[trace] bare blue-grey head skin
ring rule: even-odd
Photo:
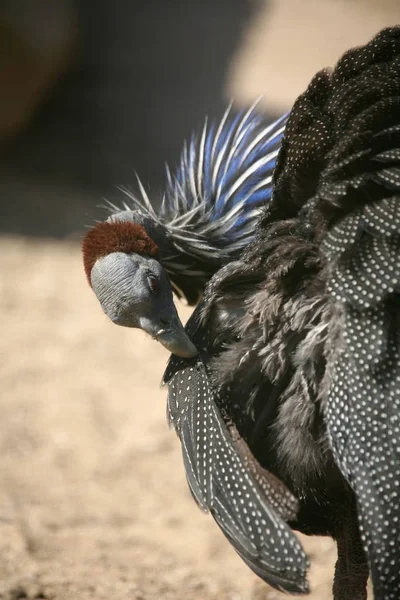
[[[197,350],[186,333],[177,312],[173,299],[173,292],[167,275],[160,263],[155,258],[144,256],[134,253],[115,252],[98,259],[92,269],[90,278],[93,289],[106,315],[116,324],[121,326],[141,329],[163,345],[168,351],[181,357],[189,358],[197,355]]]

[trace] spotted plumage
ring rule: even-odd
[[[321,248],[328,260],[328,291],[340,313],[341,326],[338,336],[339,353],[332,365],[332,381],[327,398],[326,415],[330,440],[337,463],[355,491],[358,501],[360,530],[369,559],[375,599],[393,600],[400,597],[400,566],[398,549],[400,544],[400,226],[400,30],[383,31],[370,45],[357,54],[350,52],[342,60],[342,69],[356,69],[365,64],[371,76],[364,86],[369,99],[352,128],[345,119],[339,125],[347,128],[347,139],[337,151],[338,164],[326,169],[332,187],[321,191],[319,201],[332,203],[333,209],[329,229]],[[360,102],[361,95],[355,93],[352,102]],[[357,90],[347,84],[347,94]]]
[[[198,502],[215,516],[215,506],[224,506],[223,521],[215,518],[244,560],[260,520],[257,514],[236,512],[242,486],[232,488],[231,474],[245,466],[247,502],[257,502],[264,521],[261,534],[287,525],[309,534],[331,535],[338,543],[338,559],[334,584],[334,600],[365,600],[367,576],[371,573],[375,600],[391,600],[400,597],[400,448],[399,444],[400,384],[400,28],[390,28],[380,33],[367,45],[347,52],[332,71],[321,71],[297,100],[289,116],[274,175],[272,200],[266,206],[253,243],[236,259],[219,270],[206,287],[204,298],[187,324],[187,332],[200,354],[191,363],[172,356],[165,378],[169,385],[169,419],[180,437],[189,484]],[[288,536],[272,546],[259,537],[249,564],[263,579],[284,590],[306,590],[306,558],[296,545],[294,534],[285,528]],[[276,510],[290,498],[293,516]],[[189,383],[190,368],[199,370],[200,375]],[[261,489],[255,474],[261,470],[265,484]]]

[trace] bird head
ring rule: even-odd
[[[104,311],[115,324],[143,329],[175,355],[192,358],[197,352],[180,322],[173,300],[173,292],[192,306],[199,301],[208,282],[223,265],[237,258],[253,239],[262,207],[269,201],[272,189],[272,175],[285,126],[286,116],[268,126],[254,106],[229,120],[230,108],[225,112],[221,122],[205,123],[200,135],[195,135],[184,146],[178,166],[173,174],[167,166],[166,181],[160,205],[157,211],[138,178],[139,195],[133,194],[128,190],[122,189],[129,201],[119,208],[109,202],[111,215],[105,222],[96,224],[86,235],[83,241],[83,253],[86,275]]]
[[[122,326],[142,329],[159,342],[172,353],[182,357],[191,357],[197,355],[197,350],[187,335],[181,322],[174,304],[172,288],[168,277],[159,260],[158,247],[146,232],[142,225],[128,221],[109,220],[96,225],[88,231],[83,240],[83,249],[84,267],[88,280],[100,303],[104,312],[114,323]]]

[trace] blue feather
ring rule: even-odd
[[[246,111],[241,111],[233,118],[229,119],[230,107],[219,124],[206,122],[200,135],[193,135],[189,143],[184,146],[175,176],[168,179],[167,184],[166,195],[169,212],[165,220],[173,224],[175,220],[178,227],[182,222],[181,243],[186,231],[187,240],[193,232],[204,242],[202,248],[210,250],[217,248],[230,256],[230,247],[246,246],[253,239],[258,212],[271,198],[272,188],[272,175],[284,131],[287,114],[271,125],[267,125],[263,117],[252,108]],[[190,245],[188,240],[187,251],[198,255],[199,250]],[[194,215],[185,219],[181,218],[192,210]]]
[[[170,255],[163,257],[163,263],[169,272],[189,273],[194,264],[197,270],[203,267],[195,262],[222,264],[227,260],[233,260],[253,239],[261,209],[270,200],[272,192],[272,176],[288,115],[282,117],[270,126],[253,107],[229,119],[230,107],[219,123],[206,121],[200,133],[191,137],[188,143],[184,144],[177,170],[171,173],[167,165],[166,182],[161,209],[156,213],[139,179],[140,197],[135,196],[128,190],[123,190],[132,202],[132,210],[142,213],[165,231],[173,248]]]

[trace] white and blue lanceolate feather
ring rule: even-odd
[[[180,266],[182,255],[191,256],[194,260],[207,261],[214,259],[223,260],[232,259],[252,240],[261,209],[270,198],[272,190],[272,176],[288,116],[283,116],[273,124],[265,125],[265,117],[256,112],[255,105],[231,118],[231,106],[227,110],[219,123],[206,121],[200,134],[192,136],[190,142],[184,145],[179,164],[174,173],[166,166],[167,181],[160,210],[155,211],[142,184],[138,181],[140,196],[123,189],[131,201],[124,204],[124,209],[142,213],[162,227],[176,252],[163,256],[163,262],[167,269],[187,271],[189,265],[185,259]]]

